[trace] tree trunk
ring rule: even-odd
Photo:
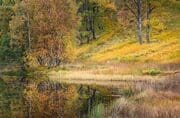
[[[27,16],[28,20],[27,22],[28,28],[28,46],[30,52],[31,49],[31,36],[30,23],[30,17],[28,13],[27,12]]]
[[[0,0],[0,5],[4,4],[3,3],[3,2],[4,1]]]
[[[29,100],[29,107],[28,114],[28,118],[32,118],[32,102],[33,101]]]
[[[147,23],[146,28],[146,39],[147,43],[150,43],[150,3],[147,3],[147,7],[146,16]]]
[[[93,17],[93,23],[92,24],[93,28],[92,29],[93,39],[96,39],[95,26],[95,22]]]
[[[89,29],[88,24],[89,20],[88,11],[87,13],[88,9],[88,0],[86,0],[84,1],[84,5],[85,17],[85,24],[87,32]]]
[[[90,15],[90,20],[89,24],[90,26],[90,30],[92,34],[94,40],[94,36],[95,34],[93,28],[93,17],[91,12]],[[91,37],[91,39],[92,39],[92,38]]]
[[[95,8],[93,8],[92,23],[92,29],[93,39],[97,39],[96,38],[95,25]]]
[[[142,38],[142,16],[141,12],[142,2],[141,4],[142,1],[141,0],[137,0],[137,20],[138,34],[138,39],[140,44],[142,44],[143,43]]]

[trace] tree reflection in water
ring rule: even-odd
[[[27,85],[24,91],[24,98],[26,110],[26,117],[31,118],[55,118],[59,117],[59,118],[63,117],[68,118],[74,118],[78,117],[80,118],[87,117],[90,112],[92,111],[93,107],[101,103],[105,103],[110,100],[109,97],[106,96],[101,93],[102,90],[106,91],[106,95],[108,90],[105,90],[105,88],[101,89],[98,90],[99,87],[95,87],[80,85],[74,85],[62,84],[54,82],[48,81],[40,81],[42,82],[32,84],[32,83]]]

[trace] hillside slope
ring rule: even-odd
[[[149,44],[144,43],[143,45],[139,45],[136,38],[135,37],[135,31],[131,36],[127,37],[123,36],[123,35],[120,30],[116,29],[108,32],[103,35],[95,41],[91,42],[90,44],[86,44],[77,48],[77,51],[78,61],[80,60],[84,62],[92,62],[99,63],[114,62],[118,63],[123,62],[147,62],[168,63],[180,63],[180,23],[179,4],[175,3],[176,7],[167,8],[165,13],[168,14],[163,18],[166,19],[165,25],[166,27],[163,31],[154,33],[156,32],[151,33],[151,43]],[[154,14],[157,15],[159,14]]]

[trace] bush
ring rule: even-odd
[[[5,60],[7,61],[9,58],[10,56],[11,58],[12,54],[10,48],[10,39],[9,35],[5,34],[6,35],[2,35],[0,39],[0,60],[6,61]]]
[[[8,62],[13,61],[17,60],[15,61],[19,60],[22,54],[22,50],[19,48],[14,48],[12,49],[10,45],[10,43],[11,39],[9,34],[7,33],[8,34],[3,34],[0,38],[0,60],[4,62]]]
[[[148,75],[155,76],[160,74],[161,72],[161,70],[160,69],[152,68],[151,69],[147,69],[142,71],[142,72],[144,75]]]

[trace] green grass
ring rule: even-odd
[[[156,68],[152,68],[148,69],[144,70],[143,69],[142,74],[147,75],[149,75],[153,76],[161,74],[161,70]]]

